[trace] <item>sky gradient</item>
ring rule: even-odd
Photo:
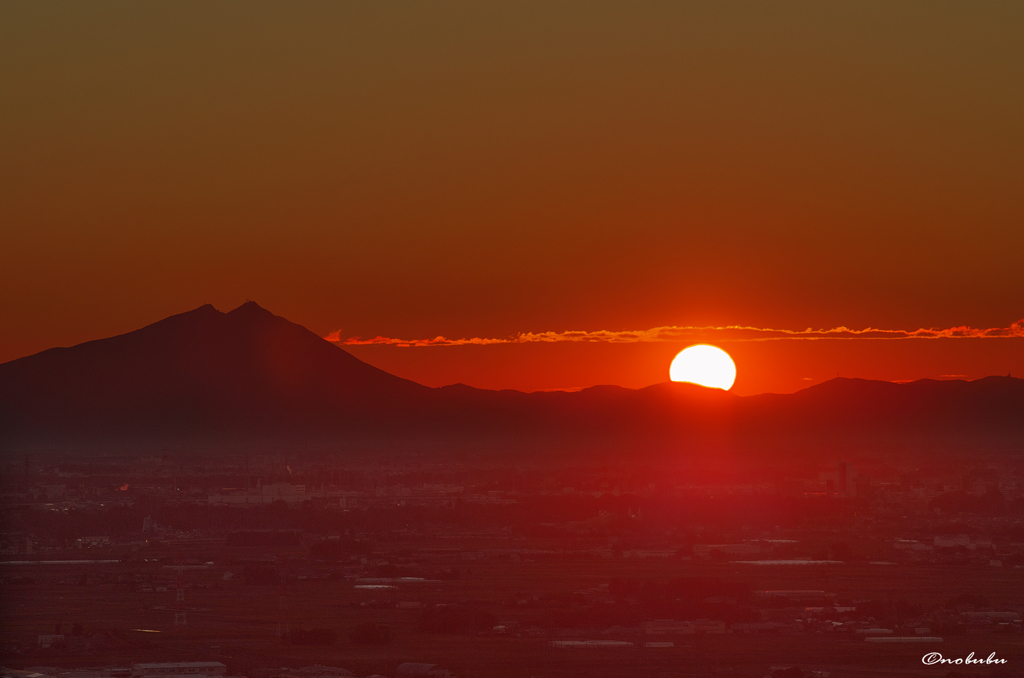
[[[534,333],[646,331],[654,328],[739,326],[782,330],[829,329],[1009,328],[1024,317],[1024,6],[1019,3],[588,3],[302,4],[99,3],[7,3],[0,7],[0,248],[0,361],[127,331],[207,302],[225,311],[249,299],[326,337],[499,338]],[[430,385],[461,382],[488,388],[573,388],[608,382],[634,387],[665,380],[671,355],[695,340],[716,343],[734,355],[738,392],[789,391],[838,375],[897,380],[950,375],[1024,374],[1024,338],[785,338],[757,343],[706,331],[662,342],[546,342],[464,346],[348,346],[360,359]]]

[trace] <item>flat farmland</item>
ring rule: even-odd
[[[245,583],[241,575],[239,550],[209,544],[196,551],[194,560],[214,563],[202,569],[184,569],[187,627],[174,626],[176,570],[164,561],[47,565],[2,565],[4,665],[98,666],[146,661],[217,660],[236,673],[262,667],[320,664],[345,667],[359,674],[393,675],[396,664],[408,661],[440,663],[462,676],[664,676],[717,675],[762,676],[774,664],[829,670],[833,676],[886,675],[945,675],[945,669],[921,665],[924,652],[937,651],[948,657],[995,654],[1009,661],[1008,667],[1024,668],[1024,637],[1018,632],[971,631],[936,644],[875,644],[854,633],[796,632],[668,637],[647,636],[646,641],[673,641],[675,647],[559,649],[550,645],[551,639],[601,639],[644,640],[634,633],[605,635],[598,627],[563,630],[537,625],[547,614],[582,606],[576,602],[615,579],[663,582],[680,577],[709,578],[746,583],[752,590],[820,589],[851,600],[906,599],[930,609],[963,592],[987,597],[996,608],[1024,609],[1024,576],[1015,568],[893,565],[760,566],[677,559],[509,557],[462,561],[444,554],[415,558],[421,566],[458,567],[458,579],[394,584],[395,588],[357,589],[353,576],[316,577],[319,565],[310,565],[311,576],[290,579],[283,585]],[[428,633],[419,629],[422,610],[437,605],[455,605],[488,611],[497,622],[518,624],[516,633]],[[86,638],[113,631],[120,641],[101,642],[76,654],[42,650],[18,653],[10,648],[32,646],[39,634],[53,633],[57,623],[66,632],[80,623]],[[337,642],[323,646],[290,645],[279,638],[290,630],[324,628],[337,633]],[[366,621],[388,626],[392,634],[391,644],[370,646],[353,643],[347,634]],[[423,544],[391,543],[383,558],[414,551]],[[170,582],[166,591],[144,590],[138,581]],[[470,551],[495,544],[458,542],[451,549]],[[300,552],[277,552],[277,562],[298,561]],[[992,669],[964,669],[969,674]]]

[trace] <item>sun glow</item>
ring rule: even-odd
[[[720,348],[705,344],[699,344],[688,347],[679,353],[673,360],[670,367],[670,379],[675,382],[686,382],[695,383],[703,386],[728,390],[733,386],[736,376],[736,367],[730,356]]]

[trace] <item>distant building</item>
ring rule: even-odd
[[[172,662],[168,663],[139,663],[132,666],[131,678],[169,678],[186,676],[190,678],[198,676],[223,676],[226,672],[226,666],[219,662]]]
[[[700,557],[710,557],[712,552],[716,551],[724,555],[751,555],[760,554],[762,550],[761,545],[754,543],[741,543],[737,544],[697,544],[693,546],[693,554]]]
[[[836,487],[839,497],[854,497],[857,495],[856,484],[854,477],[854,469],[852,465],[847,462],[839,461],[837,464],[837,480]]]
[[[944,638],[931,636],[875,636],[865,638],[865,642],[880,643],[942,643]]]
[[[21,670],[11,669],[4,667],[1,674],[3,678],[54,678],[59,670],[60,669],[53,669],[54,673],[41,673],[31,669]]]
[[[121,667],[105,667],[94,669],[62,669],[54,668],[39,672],[44,673],[48,673],[58,678],[129,678],[131,672],[131,668]]]
[[[608,640],[554,640],[549,642],[551,647],[563,649],[583,649],[606,648],[630,648],[635,646],[634,643],[628,641]]]
[[[993,548],[992,542],[987,540],[973,538],[965,534],[960,535],[938,535],[934,537],[934,546],[938,548],[946,548],[963,547],[970,550],[975,550],[979,548]]]
[[[980,496],[988,492],[996,492],[999,490],[1000,480],[998,470],[994,469],[976,469],[971,471],[962,478],[961,484],[964,491],[975,496]]]
[[[60,499],[64,498],[66,491],[66,485],[43,485],[41,488],[50,500]]]
[[[658,620],[645,622],[642,627],[645,634],[650,635],[678,635],[711,634],[726,633],[728,629],[724,621],[715,621],[704,619],[692,621]]]
[[[257,505],[268,504],[278,501],[283,501],[288,504],[299,504],[313,498],[312,493],[307,493],[305,485],[285,483],[277,483],[260,486],[254,489],[223,494],[208,494],[208,503],[215,505]]]
[[[695,634],[695,629],[691,623],[687,621],[663,620],[655,620],[643,623],[643,632],[648,635],[676,635]]]
[[[38,636],[37,642],[39,647],[44,648],[49,648],[56,644],[62,643],[66,640],[64,634],[44,634]]]
[[[933,545],[924,544],[916,540],[900,539],[895,539],[893,545],[894,549],[899,550],[922,551],[928,551],[933,550]]]
[[[670,558],[678,556],[679,549],[639,549],[623,552],[623,557],[646,558]]]
[[[761,599],[769,599],[782,598],[792,604],[803,603],[818,601],[827,597],[825,590],[764,590],[754,592],[755,597]]]
[[[344,668],[319,665],[314,665],[293,669],[289,668],[269,669],[257,669],[250,673],[250,678],[355,678],[355,674]]]
[[[453,678],[452,673],[436,664],[406,662],[398,666],[396,670],[396,678]]]

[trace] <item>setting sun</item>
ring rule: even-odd
[[[673,360],[670,367],[670,379],[675,382],[686,382],[695,383],[703,386],[728,390],[733,386],[736,376],[736,367],[730,356],[720,348],[705,343],[688,347],[679,353]]]

